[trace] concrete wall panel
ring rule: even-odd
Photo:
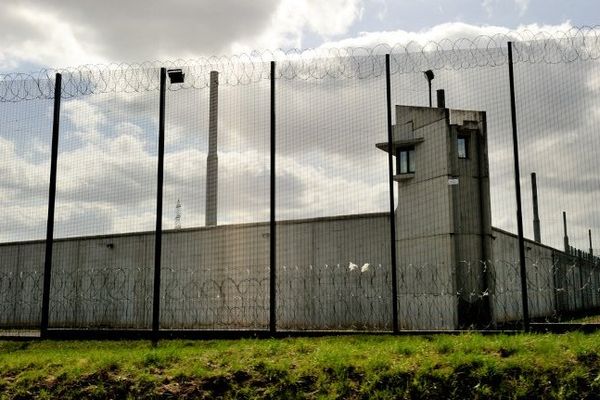
[[[282,222],[278,224],[278,307],[279,329],[391,329],[391,284],[389,220],[385,213]],[[268,294],[269,234],[268,223],[167,231],[163,238],[161,309],[162,329],[260,329],[268,326]],[[149,328],[151,323],[154,235],[150,233],[56,240],[51,295],[50,322],[52,327],[75,328]],[[399,320],[401,329],[456,329],[459,289],[456,282],[462,267],[454,264],[451,234],[397,241],[398,267]],[[527,265],[531,316],[535,318],[553,317],[557,310],[574,311],[597,306],[600,275],[597,268],[572,262],[573,258],[546,246],[527,241]],[[43,276],[44,242],[0,244],[0,297],[2,304],[0,327],[35,327],[39,325]],[[492,310],[497,323],[521,319],[521,298],[517,240],[514,235],[494,229],[493,262],[485,265]]]

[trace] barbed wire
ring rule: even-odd
[[[280,266],[276,283],[278,328],[286,330],[314,330],[341,329],[382,331],[391,330],[391,274],[389,266],[365,264],[361,267],[351,264]],[[476,311],[478,302],[489,300],[495,318],[487,323],[483,315],[479,325],[460,325],[461,329],[484,329],[522,320],[519,262],[512,260],[461,262],[457,267],[457,275],[470,275],[482,269],[488,273],[487,284],[482,288],[462,286],[454,287],[438,264],[400,265],[398,269],[398,316],[401,329],[456,329],[455,312],[470,314]],[[229,267],[216,274],[205,268],[195,267],[170,267],[163,270],[164,284],[161,291],[161,328],[166,329],[267,329],[269,311],[268,268],[263,266]],[[151,319],[152,267],[101,267],[80,269],[76,272],[59,268],[53,272],[50,318],[52,327],[75,328],[148,328]],[[550,257],[528,258],[527,280],[531,318],[549,322],[569,320],[588,311],[593,314],[600,306],[600,265],[596,262],[556,251]],[[37,269],[21,272],[0,272],[0,328],[35,327],[39,325],[43,274]]]
[[[182,68],[186,74],[186,83],[170,85],[168,90],[199,89],[209,87],[209,72],[215,70],[220,72],[219,84],[230,86],[249,84],[270,78],[270,61],[277,62],[277,79],[364,79],[382,76],[385,70],[384,54],[390,54],[392,74],[413,73],[428,69],[449,70],[501,66],[507,63],[507,41],[515,42],[514,62],[555,64],[600,59],[600,26],[586,27],[551,32],[523,30],[490,35],[482,35],[472,38],[459,38],[422,42],[412,41],[396,45],[382,44],[370,48],[358,47],[337,48],[327,47],[304,50],[266,50],[231,56],[217,56],[186,60],[151,61],[139,63],[117,63],[102,65],[89,65],[60,69],[45,69],[31,73],[14,73],[0,74],[0,102],[15,102],[37,99],[52,99],[54,95],[54,81],[56,72],[63,75],[62,98],[67,99],[90,94],[109,93],[133,93],[159,90],[159,68]]]

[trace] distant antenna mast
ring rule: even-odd
[[[181,219],[182,213],[181,215],[182,208],[180,200],[178,198],[176,206],[175,227],[175,229],[181,229]]]

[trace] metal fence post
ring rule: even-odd
[[[52,262],[53,240],[55,205],[56,191],[57,166],[59,134],[60,111],[62,88],[62,75],[58,72],[55,79],[54,100],[51,157],[48,208],[44,272],[40,334],[43,339],[47,336],[49,321],[49,309],[51,284]]]
[[[393,333],[399,332],[398,315],[397,275],[396,248],[396,232],[394,206],[395,205],[394,196],[393,151],[393,137],[392,114],[390,64],[390,54],[385,54],[386,80],[386,95],[387,127],[388,155],[388,169],[390,212],[391,269],[392,281],[392,310],[393,314],[392,327]]]
[[[156,218],[155,241],[154,277],[153,294],[152,332],[154,339],[158,339],[160,311],[160,290],[161,268],[162,232],[163,185],[164,157],[165,115],[166,68],[160,68],[159,118],[158,156],[157,181],[157,211]]]
[[[523,325],[525,331],[529,331],[529,314],[527,290],[527,278],[526,271],[525,250],[523,232],[522,209],[521,197],[520,176],[517,126],[514,81],[512,42],[508,42],[508,58],[511,108],[512,135],[514,158],[514,166],[517,213],[517,222],[519,249],[520,270],[522,295]]]
[[[272,333],[276,332],[276,240],[276,140],[276,132],[275,125],[276,121],[275,104],[275,61],[271,61],[270,68],[270,271],[269,312],[269,329]]]

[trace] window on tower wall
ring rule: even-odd
[[[414,147],[410,147],[406,148],[401,148],[397,149],[396,156],[396,174],[407,174],[415,172],[415,152]]]
[[[457,150],[458,158],[461,159],[467,159],[468,157],[468,136],[463,135],[459,135],[457,138]]]

